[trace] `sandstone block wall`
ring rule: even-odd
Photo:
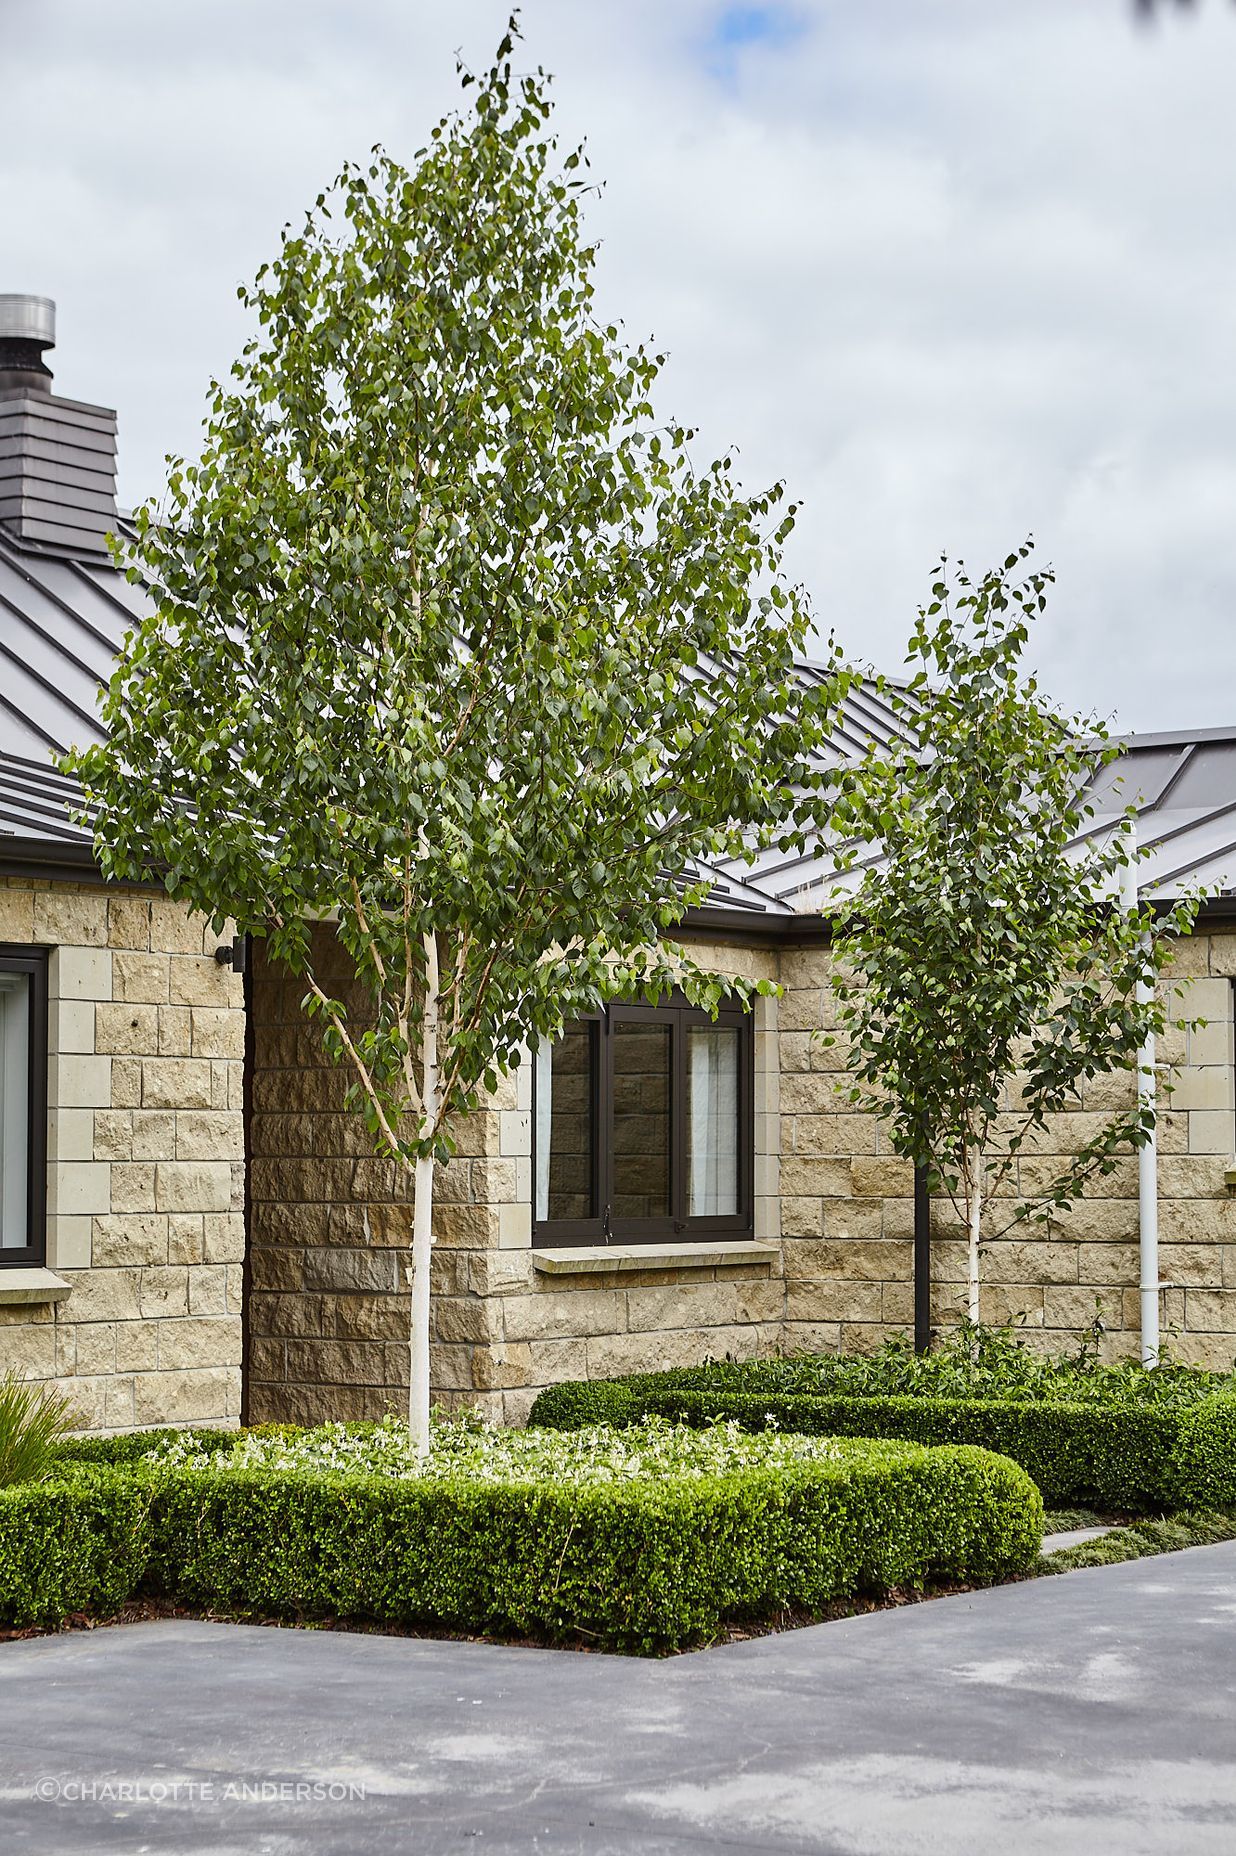
[[[530,1068],[507,1079],[494,1102],[457,1130],[458,1155],[437,1175],[432,1377],[436,1396],[448,1404],[477,1403],[512,1422],[524,1416],[538,1388],[562,1379],[656,1368],[720,1355],[871,1347],[912,1325],[912,1178],[876,1120],[852,1113],[844,1100],[846,1053],[814,1035],[832,1020],[828,948],[818,944],[776,952],[717,945],[693,950],[706,966],[782,981],[783,998],[757,1002],[756,1235],[774,1245],[772,1257],[725,1266],[652,1268],[563,1277],[538,1270],[531,1243],[532,1137]],[[298,1003],[302,988],[264,967],[259,951],[254,973],[255,1050],[252,1193],[251,1416],[257,1420],[368,1416],[404,1406],[407,1378],[408,1191],[391,1163],[374,1160],[364,1126],[343,1104],[347,1075],[330,1064]],[[1164,1336],[1183,1359],[1228,1366],[1236,1352],[1236,1204],[1223,1181],[1235,1139],[1231,973],[1236,973],[1236,934],[1201,933],[1179,952],[1185,1007],[1209,1018],[1205,1030],[1168,1037],[1161,1055],[1184,1065],[1159,1129]],[[1136,1160],[1088,1193],[1069,1217],[994,1239],[984,1259],[983,1315],[988,1321],[1020,1320],[1043,1346],[1068,1347],[1099,1311],[1108,1356],[1136,1355],[1139,1347]],[[1127,1082],[1096,1084],[1074,1114],[1062,1117],[1042,1151],[1021,1161],[1023,1188],[1049,1177]],[[934,1207],[934,1320],[956,1321],[964,1297],[965,1249],[947,1205]],[[324,940],[318,956],[337,991],[348,984]]]
[[[0,881],[0,942],[50,949],[48,1266],[71,1286],[67,1301],[0,1306],[0,1363],[65,1387],[88,1429],[239,1417],[244,1244],[244,1009],[242,981],[213,960],[215,936],[159,894],[9,879]],[[507,1078],[493,1102],[457,1129],[457,1155],[437,1178],[433,1377],[437,1397],[518,1421],[541,1386],[560,1380],[776,1350],[869,1347],[912,1323],[912,1179],[876,1121],[852,1114],[843,1100],[845,1053],[812,1035],[830,1022],[829,953],[823,945],[770,951],[720,946],[694,949],[707,966],[782,981],[783,998],[757,1002],[755,1235],[773,1245],[772,1256],[719,1267],[659,1267],[568,1277],[538,1271],[531,1245],[532,1142],[530,1066]],[[376,1415],[406,1399],[409,1195],[393,1163],[375,1160],[363,1124],[344,1104],[347,1075],[329,1062],[299,1005],[301,987],[266,967],[256,950],[251,1200],[250,1413],[252,1420]],[[1181,1358],[1226,1367],[1236,1353],[1236,1200],[1224,1182],[1236,1142],[1232,1000],[1236,933],[1215,926],[1182,946],[1176,968],[1185,1010],[1206,1016],[1205,1028],[1168,1037],[1159,1055],[1182,1066],[1159,1126],[1164,1338]],[[1129,1159],[1064,1218],[993,1240],[984,1259],[983,1316],[1019,1320],[1042,1345],[1065,1346],[1100,1312],[1110,1357],[1138,1352],[1136,1161]],[[964,1247],[947,1206],[934,1207],[934,1319],[956,1320],[964,1285]],[[1048,1175],[1126,1083],[1098,1084],[1040,1152],[1020,1162],[1023,1188]]]
[[[319,1033],[299,1009],[303,986],[266,964],[258,949],[253,972],[254,1048],[251,1198],[250,1418],[255,1422],[374,1416],[406,1404],[411,1210],[408,1187],[392,1163],[375,1160],[363,1123],[343,1105],[348,1076],[326,1059]],[[606,1375],[776,1347],[785,1301],[778,1257],[727,1267],[656,1269],[575,1277],[539,1274],[531,1250],[532,1142],[531,1065],[504,1081],[489,1107],[456,1129],[457,1155],[436,1175],[432,1379],[435,1396],[448,1405],[477,1404],[512,1422],[524,1417],[538,1389],[567,1377]],[[756,1040],[756,1230],[761,1237],[777,1235],[776,1144],[777,1055],[774,1001],[760,1001]],[[698,952],[709,964],[758,977],[775,975],[774,954],[727,948]],[[346,996],[349,978],[327,929],[319,929],[314,956],[337,996]]]
[[[71,1287],[67,1300],[0,1306],[0,1365],[58,1385],[72,1400],[81,1428],[113,1430],[150,1424],[236,1420],[239,1415],[242,1353],[244,1006],[242,980],[212,958],[217,941],[204,922],[158,894],[0,878],[0,943],[49,948],[48,1179],[47,1265]]]
[[[785,1347],[867,1349],[912,1324],[912,1170],[892,1154],[879,1120],[850,1114],[838,1095],[846,1058],[842,1048],[825,1049],[811,1031],[831,1018],[826,949],[784,952],[781,962],[781,1180],[786,1289]],[[1158,1122],[1163,1338],[1175,1355],[1194,1364],[1230,1368],[1236,1353],[1236,1200],[1224,1182],[1236,1142],[1232,980],[1236,972],[1236,933],[1216,927],[1181,944],[1173,973],[1183,1015],[1206,1017],[1204,1029],[1167,1035],[1157,1055],[1180,1068]],[[1136,1357],[1139,1353],[1137,1160],[1130,1156],[1111,1176],[1090,1186],[1069,1215],[1015,1229],[986,1247],[980,1308],[987,1322],[1020,1321],[1031,1340],[1051,1349],[1067,1348],[1098,1313],[1107,1329],[1102,1348],[1107,1357]],[[1093,1084],[1076,1112],[1061,1116],[1038,1151],[1020,1160],[1019,1186],[1027,1194],[1048,1182],[1131,1084],[1115,1078]],[[964,1301],[966,1246],[950,1206],[933,1205],[933,1320],[942,1325],[957,1320]]]

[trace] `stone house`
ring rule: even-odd
[[[391,1163],[375,1159],[289,978],[152,890],[103,883],[53,755],[99,735],[95,698],[143,594],[113,570],[103,539],[115,526],[115,414],[51,392],[52,306],[41,299],[0,298],[0,1365],[61,1386],[88,1427],[376,1415],[405,1397],[409,1209]],[[439,1397],[519,1421],[538,1388],[561,1379],[778,1350],[868,1347],[913,1321],[913,1179],[872,1120],[848,1112],[838,1088],[842,1058],[814,1037],[832,1013],[823,866],[768,856],[749,867],[717,870],[713,898],[678,930],[714,970],[778,981],[781,995],[709,1021],[681,1005],[615,1007],[523,1065],[458,1133],[458,1156],[441,1172],[436,1219],[433,1378]],[[1229,1366],[1236,1351],[1236,1206],[1227,1187],[1236,1133],[1232,990],[1236,967],[1236,897],[1222,894],[1179,950],[1178,974],[1207,1025],[1159,1054],[1181,1068],[1160,1123],[1157,1168],[1162,1323],[1177,1353],[1200,1363]],[[1059,1344],[1102,1312],[1111,1354],[1139,1350],[1137,1163],[1131,1159],[1065,1220],[994,1242],[985,1262],[984,1313]],[[1140,798],[1150,891],[1166,897],[1191,876],[1213,883],[1236,852],[1236,730],[1132,739],[1122,772]],[[965,1251],[937,1206],[930,1295],[936,1322],[957,1313]],[[836,736],[839,754],[897,722],[871,691],[856,692]],[[1111,1101],[1109,1082],[1060,1122],[1059,1150],[1067,1151]],[[321,963],[347,989],[328,927],[319,928]]]

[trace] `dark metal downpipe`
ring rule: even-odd
[[[914,1344],[916,1353],[926,1353],[930,1350],[932,1333],[930,1283],[930,1210],[929,1169],[919,1164],[915,1167],[914,1188],[913,1247],[914,1277]]]

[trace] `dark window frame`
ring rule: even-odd
[[[0,971],[30,975],[27,1144],[27,1235],[30,1240],[25,1247],[0,1247],[0,1268],[41,1267],[46,1261],[48,1074],[48,952],[43,949],[0,943]]]
[[[657,1005],[616,1004],[579,1020],[596,1025],[591,1085],[594,1215],[585,1219],[537,1219],[534,1188],[532,1237],[533,1247],[705,1242],[710,1237],[751,1238],[754,1228],[754,1016],[739,1005],[722,1005],[715,1017],[677,997]],[[613,1218],[610,1209],[613,1197],[613,1144],[612,1140],[614,1023],[668,1023],[671,1027],[670,1120],[670,1211],[667,1217]],[[690,1216],[687,1212],[687,1118],[688,1028],[732,1026],[739,1031],[737,1210],[732,1215]],[[532,1135],[535,1149],[538,1108],[534,1068]]]

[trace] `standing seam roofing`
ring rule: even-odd
[[[0,524],[0,837],[34,840],[45,846],[86,845],[90,834],[69,818],[67,809],[80,801],[76,787],[51,765],[55,754],[105,738],[96,706],[126,632],[148,607],[149,596],[99,556],[83,559],[23,544]],[[1111,828],[1131,797],[1137,800],[1141,843],[1151,851],[1142,872],[1142,893],[1168,898],[1188,882],[1201,882],[1230,894],[1236,871],[1236,728],[1183,735],[1128,736],[1126,754],[1094,782],[1095,820],[1084,838]],[[825,846],[789,859],[776,849],[710,866],[714,905],[759,914],[789,915],[823,910],[839,879],[835,862]],[[830,741],[836,761],[852,760],[872,740],[888,746],[911,739],[903,719],[872,683],[849,693]],[[803,684],[819,684],[825,667],[804,659],[794,667]]]

